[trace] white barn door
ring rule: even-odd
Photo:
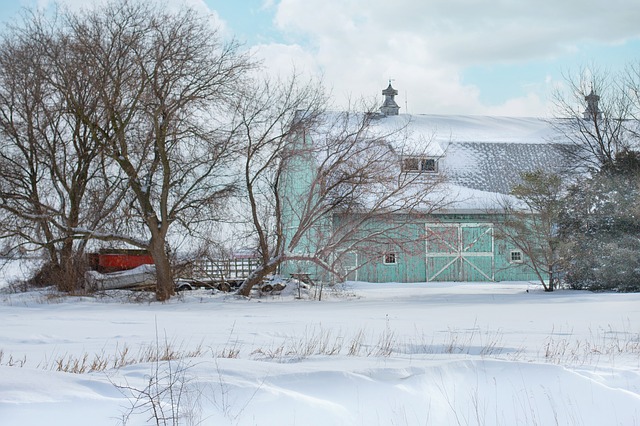
[[[494,245],[493,224],[489,223],[426,223],[426,263],[427,281],[494,281]]]

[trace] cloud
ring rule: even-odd
[[[640,35],[637,23],[640,19],[640,6],[621,0],[604,1],[600,0],[549,0],[529,1],[495,0],[491,2],[480,2],[476,0],[432,0],[428,1],[398,0],[391,2],[384,0],[282,0],[279,5],[275,23],[283,30],[305,34],[321,48],[331,40],[340,39],[348,44],[356,43],[361,47],[364,39],[371,40],[371,46],[380,47],[399,39],[419,38],[435,57],[462,64],[545,56],[562,53],[572,45],[589,40],[612,43]]]
[[[550,105],[536,93],[532,92],[527,94],[526,96],[513,98],[508,100],[503,104],[487,108],[485,111],[487,115],[498,116],[537,116],[542,117],[551,115]]]
[[[305,63],[323,73],[326,81],[331,83],[337,96],[352,94],[370,94],[378,96],[388,78],[396,79],[395,87],[400,91],[398,102],[411,112],[480,113],[493,112],[532,115],[548,110],[542,95],[534,91],[519,90],[524,93],[499,105],[485,106],[479,100],[479,88],[462,82],[460,77],[465,67],[498,64],[522,64],[528,61],[548,60],[575,52],[581,44],[591,42],[612,44],[640,36],[640,4],[619,0],[604,2],[600,0],[543,0],[535,1],[495,0],[491,2],[480,2],[476,0],[396,0],[392,2],[384,0],[282,0],[278,3],[274,23],[281,32],[297,41],[298,48],[291,54],[304,56]],[[547,76],[542,74],[538,83],[543,87]]]
[[[397,100],[404,113],[484,114],[489,113],[535,115],[547,110],[544,92],[548,88],[546,71],[522,78],[533,87],[509,87],[503,82],[501,93],[513,92],[509,99],[487,96],[488,91],[499,92],[482,81],[470,80],[468,67],[519,66],[519,73],[532,61],[550,69],[559,58],[572,56],[589,59],[584,53],[584,46],[619,46],[627,40],[640,39],[640,3],[626,0],[494,0],[490,1],[466,0],[289,0],[260,0],[260,10],[274,13],[273,23],[281,36],[277,43],[253,45],[250,49],[275,73],[283,75],[295,67],[298,72],[321,75],[334,94],[336,103],[346,105],[349,101],[362,96],[382,100],[381,92],[390,77],[399,92]],[[225,37],[232,38],[229,26],[204,0],[163,0],[170,8],[185,4],[209,16]],[[85,0],[61,0],[74,8],[87,4]],[[47,3],[53,0],[29,0]]]
[[[318,65],[313,54],[299,45],[295,44],[285,44],[274,43],[270,44],[263,44],[252,46],[250,50],[253,58],[262,63],[264,69],[273,75],[286,76],[294,71],[300,74],[310,76],[318,74]]]

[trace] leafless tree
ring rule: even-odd
[[[101,108],[98,114],[81,110],[77,113],[103,143],[106,155],[110,157],[126,177],[129,190],[128,201],[120,211],[122,233],[108,229],[94,229],[87,232],[93,238],[122,241],[149,250],[155,262],[157,279],[156,298],[165,301],[174,293],[169,244],[170,228],[185,233],[195,232],[199,222],[215,220],[226,197],[234,187],[233,177],[229,175],[224,163],[230,158],[230,139],[224,121],[229,102],[246,72],[253,67],[247,56],[240,53],[237,43],[225,43],[206,18],[187,8],[173,14],[156,6],[123,1],[69,17],[69,24],[78,47],[83,53],[86,65],[99,78],[95,95]]]
[[[630,120],[635,124],[628,126],[629,134],[636,143],[640,138],[640,126],[637,124],[640,123],[640,60],[628,64],[623,79],[625,90],[625,92],[631,104],[631,110],[629,116]],[[632,149],[638,150],[637,144],[632,146]]]
[[[322,85],[313,82],[303,83],[300,76],[295,74],[287,80],[257,78],[243,90],[234,107],[234,137],[237,146],[242,147],[240,168],[243,178],[242,205],[250,207],[248,213],[240,215],[246,225],[246,237],[257,242],[256,247],[262,262],[262,267],[249,278],[241,290],[241,294],[248,294],[255,283],[259,282],[267,275],[275,272],[280,262],[278,253],[282,252],[283,237],[282,208],[282,199],[281,195],[284,166],[293,152],[294,139],[308,128],[312,127],[324,110],[326,99]]]
[[[565,77],[565,85],[554,93],[555,117],[550,122],[569,143],[564,145],[566,154],[573,159],[572,163],[578,171],[590,170],[588,171],[600,170],[603,166],[613,164],[617,154],[629,149],[629,121],[633,113],[633,103],[629,95],[629,88],[623,77],[597,68],[598,67],[583,68],[576,76],[569,74]]]
[[[576,76],[566,76],[567,92],[557,92],[556,99],[557,112],[554,121],[560,134],[569,141],[566,151],[578,171],[585,172],[571,178],[567,186],[569,190],[564,201],[565,212],[559,227],[566,264],[566,282],[577,288],[605,288],[609,286],[621,288],[630,288],[634,287],[633,262],[637,257],[635,215],[633,205],[635,201],[640,129],[640,67],[638,63],[630,63],[624,73],[612,73],[596,67],[585,68]],[[616,252],[615,256],[609,256],[608,252]]]
[[[405,173],[400,169],[403,155],[420,153],[420,144],[413,146],[407,142],[408,123],[393,119],[388,120],[371,109],[362,108],[360,113],[351,111],[336,113],[328,112],[323,91],[316,85],[299,85],[295,78],[284,84],[266,85],[243,99],[243,104],[236,107],[237,119],[246,132],[242,135],[246,150],[244,158],[245,184],[251,208],[251,223],[263,264],[247,278],[238,290],[239,295],[248,296],[253,287],[285,262],[305,262],[313,264],[326,273],[344,277],[341,267],[349,251],[381,241],[400,243],[392,236],[405,225],[400,219],[418,211],[426,214],[438,205],[433,190],[441,181],[441,176],[427,179],[419,174]],[[422,140],[422,150],[428,146],[427,141]]]
[[[1,152],[3,209],[10,214],[14,224],[5,235],[15,235],[47,250],[54,265],[64,265],[72,256],[74,240],[83,243],[91,239],[124,243],[149,250],[156,265],[158,301],[168,299],[174,291],[170,259],[170,235],[194,235],[218,218],[226,197],[235,188],[235,178],[225,164],[231,157],[232,133],[228,127],[230,104],[245,74],[255,66],[233,41],[226,43],[207,19],[186,8],[174,13],[155,5],[123,0],[79,12],[64,11],[51,18],[34,13],[24,26],[6,37],[0,53],[0,129],[5,140]]]
[[[76,107],[95,112],[97,106],[90,77],[80,58],[68,45],[68,40],[55,30],[42,15],[30,14],[23,27],[15,27],[6,34],[0,49],[0,131],[3,141],[0,151],[0,190],[1,208],[7,217],[3,222],[2,237],[13,239],[31,249],[44,249],[48,258],[49,280],[58,285],[58,289],[69,291],[76,289],[80,279],[82,253],[87,240],[75,234],[75,228],[96,226],[118,203],[117,176],[105,177],[100,142],[75,112]],[[112,185],[105,185],[108,179]]]

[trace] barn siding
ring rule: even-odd
[[[370,244],[360,247],[357,278],[361,281],[378,282],[420,282],[467,281],[476,282],[499,281],[516,281],[537,280],[536,276],[522,264],[513,264],[509,262],[510,250],[515,249],[496,239],[493,234],[483,234],[487,229],[487,225],[495,223],[500,217],[483,214],[467,214],[465,215],[436,215],[428,217],[419,217],[410,221],[405,217],[399,219],[406,223],[403,228],[406,241],[412,241],[396,252],[397,263],[393,265],[384,264],[383,256],[371,257],[370,253],[381,253],[385,251],[385,244],[374,245]],[[456,255],[444,253],[448,247],[445,243],[433,241],[430,244],[440,250],[441,255],[428,256],[427,228],[430,226],[450,232],[458,238],[457,231],[464,229],[461,239],[462,249],[471,254],[463,260],[455,261]],[[387,222],[378,226],[390,226]],[[440,274],[432,276],[444,268]],[[444,267],[451,262],[450,268]],[[390,240],[396,239],[393,235]]]
[[[414,218],[400,214],[396,219],[399,223],[392,224],[387,220],[370,224],[369,232],[382,229],[394,229],[387,235],[389,243],[381,242],[377,244],[368,243],[349,253],[344,259],[344,269],[352,271],[347,279],[371,282],[459,282],[518,281],[537,280],[535,274],[523,264],[514,264],[509,261],[510,252],[515,248],[495,238],[494,233],[486,234],[487,225],[495,223],[501,217],[482,214],[467,214],[463,215],[448,215],[418,216]],[[461,229],[465,230],[461,236],[462,249],[472,254],[463,260],[455,260],[455,255],[428,256],[429,244],[444,250],[447,244],[427,241],[427,230],[429,226],[446,230],[453,235]],[[285,262],[280,271],[285,275],[303,272],[311,274],[316,280],[333,281],[332,277],[310,262]],[[384,253],[390,250],[396,251],[396,264],[384,264]],[[308,250],[312,250],[319,237],[309,235],[304,244]],[[390,243],[402,240],[402,247]],[[443,268],[452,261],[454,261],[448,268]],[[443,269],[436,277],[432,276]]]

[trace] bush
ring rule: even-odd
[[[84,280],[84,274],[88,269],[88,264],[83,256],[78,256],[74,258],[73,263],[68,269],[64,269],[59,265],[50,261],[45,263],[35,271],[31,277],[27,280],[26,284],[31,287],[42,287],[55,286],[57,290],[65,292],[75,292],[83,288]]]
[[[568,207],[560,224],[560,236],[564,243],[563,257],[566,261],[566,273],[565,280],[571,289],[610,290],[625,292],[640,291],[640,201],[640,170],[637,153],[625,153],[613,164],[587,178],[578,181],[570,190],[566,202]]]

